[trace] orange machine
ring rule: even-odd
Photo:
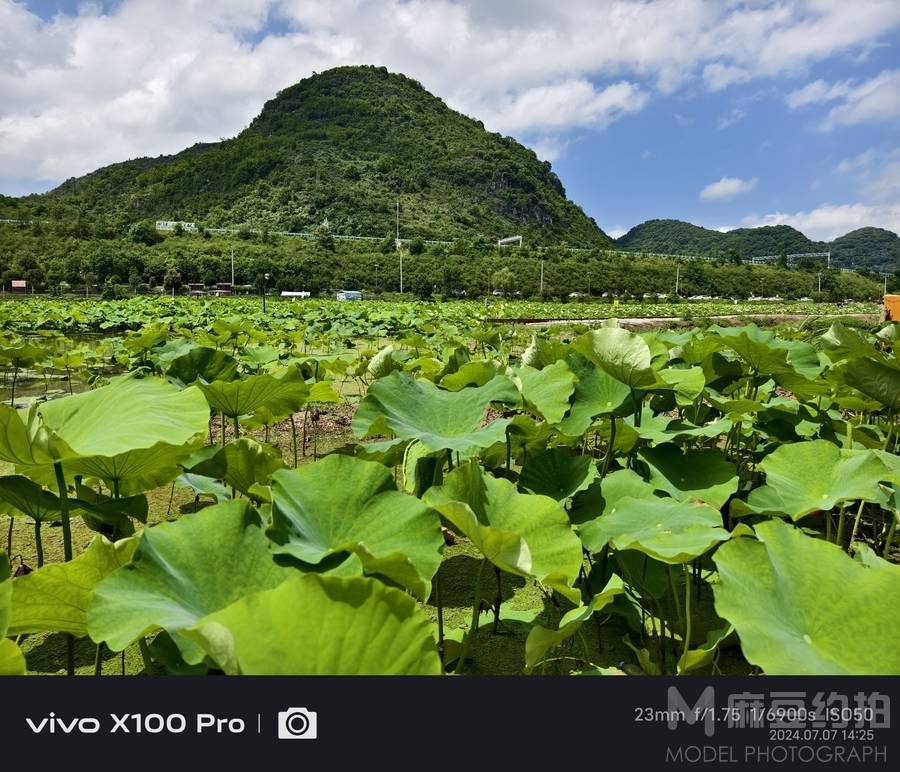
[[[892,294],[884,295],[884,307],[887,320],[900,321],[900,295]]]

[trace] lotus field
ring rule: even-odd
[[[143,299],[92,305],[51,301],[4,303],[0,309],[0,351],[5,399],[0,416],[0,673],[151,674],[900,674],[900,537],[895,538],[900,509],[900,368],[897,324],[870,325],[851,319],[768,329],[751,324],[631,332],[612,321],[543,329],[483,324],[471,304],[275,304],[266,316],[250,301],[196,303]]]

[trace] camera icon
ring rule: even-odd
[[[304,707],[294,707],[278,712],[278,739],[317,739],[317,713]]]

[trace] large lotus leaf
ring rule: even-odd
[[[6,550],[0,549],[0,639],[4,638],[7,634],[11,604],[12,594],[12,583],[10,566]]]
[[[371,358],[367,367],[368,374],[377,379],[385,376],[394,370],[398,369],[399,365],[393,358],[394,348],[393,344],[386,346],[379,351]]]
[[[547,422],[555,424],[562,420],[570,406],[569,400],[574,390],[575,376],[564,360],[560,360],[539,370],[526,366],[514,371],[524,398]]]
[[[638,550],[662,562],[672,564],[684,563],[703,554],[716,544],[729,538],[729,533],[722,526],[722,515],[715,509],[706,505],[679,501],[668,498],[638,498],[627,496],[617,500],[612,507],[607,506],[603,515],[581,529],[581,535],[586,547],[595,553],[607,542],[617,550]]]
[[[418,499],[397,491],[391,471],[377,463],[341,455],[332,455],[298,469],[277,471],[272,477],[273,519],[269,534],[275,543],[273,552],[287,554],[307,563],[318,564],[331,554],[355,553],[366,572],[381,574],[406,587],[424,599],[430,593],[430,581],[440,563],[443,542],[438,516]]]
[[[651,351],[646,341],[639,335],[618,327],[605,327],[592,330],[579,338],[572,344],[575,349],[602,368],[611,376],[632,389],[636,389],[650,387],[657,379],[651,364]]]
[[[60,503],[58,498],[35,483],[27,477],[14,475],[0,477],[0,511],[9,508],[22,513],[35,520],[46,521],[60,520]]]
[[[133,518],[141,522],[146,522],[149,511],[149,505],[146,495],[141,494],[133,496],[116,498],[99,494],[87,485],[76,483],[76,498],[69,498],[71,509],[79,509],[88,516],[88,523],[92,518],[106,524],[119,527],[121,536],[130,535],[133,531],[133,527],[127,520]]]
[[[652,443],[676,442],[688,438],[712,438],[726,433],[732,428],[733,424],[729,418],[719,418],[707,424],[697,425],[685,420],[673,419],[663,413],[655,417],[649,409],[644,409],[640,427],[633,426],[633,418],[628,419],[632,422],[628,426],[642,438],[648,440]]]
[[[544,495],[562,501],[588,487],[598,473],[593,457],[577,455],[565,448],[551,448],[546,451],[528,456],[522,469],[519,480],[521,487],[533,493]]]
[[[605,371],[580,355],[574,353],[565,360],[578,379],[575,384],[571,407],[568,413],[557,426],[560,431],[570,436],[579,437],[587,431],[596,416],[615,414],[630,397],[630,389]]]
[[[162,444],[181,446],[208,430],[209,412],[202,395],[194,386],[182,390],[162,379],[128,377],[94,390],[43,403],[36,409],[47,427],[55,433],[76,456],[113,458],[132,451],[157,447]]]
[[[472,461],[455,469],[446,476],[442,486],[430,488],[423,498],[426,503],[439,511],[468,537],[486,558],[503,570],[535,578],[578,603],[578,592],[572,589],[581,567],[582,556],[580,543],[562,506],[555,500],[546,496],[519,493],[510,481],[494,477],[483,471]]]
[[[248,437],[243,437],[219,449],[203,448],[204,454],[210,456],[199,463],[187,467],[191,474],[222,480],[228,485],[246,494],[255,484],[267,485],[273,472],[284,467],[283,461],[280,451],[270,445],[262,444]]]
[[[551,338],[532,336],[532,340],[523,352],[521,360],[524,365],[539,369],[543,368],[566,356],[569,351],[569,346]]]
[[[24,675],[26,668],[24,656],[15,642],[6,638],[12,593],[12,582],[10,576],[10,568],[6,552],[0,549],[0,676],[15,675]]]
[[[51,463],[53,459],[46,451],[46,443],[34,442],[34,427],[32,422],[26,423],[22,418],[19,412],[5,405],[0,405],[0,459],[21,467],[36,466]]]
[[[834,363],[846,359],[867,358],[878,356],[878,352],[870,342],[857,331],[846,327],[841,322],[836,322],[820,337],[827,350],[828,356]]]
[[[766,484],[752,491],[746,503],[746,508],[753,512],[787,515],[795,521],[808,514],[821,510],[828,511],[841,502],[862,500],[881,501],[879,482],[891,479],[892,474],[875,452],[868,450],[842,450],[826,439],[781,445],[759,463],[759,468],[766,473]],[[743,508],[736,501],[734,514],[744,514]]]
[[[839,373],[845,383],[867,396],[878,401],[893,413],[900,412],[900,369],[874,360],[870,358],[858,358],[848,362],[839,368]]]
[[[574,498],[570,511],[570,516],[573,522],[579,524],[579,532],[585,547],[592,551],[599,551],[608,541],[608,537],[601,530],[596,530],[590,523],[616,504],[619,499],[627,497],[652,497],[655,489],[631,469],[622,469],[609,474],[601,480],[595,480],[587,490],[581,492]]]
[[[25,675],[26,671],[26,664],[24,656],[17,644],[12,640],[4,638],[0,638],[0,676]]]
[[[173,359],[166,370],[166,375],[175,379],[186,385],[200,381],[208,383],[215,381],[231,381],[237,376],[238,368],[238,363],[236,359],[222,350],[209,347],[197,346],[192,348],[186,353]]]
[[[141,636],[160,628],[170,632],[189,665],[201,661],[203,652],[179,633],[209,614],[223,608],[249,593],[272,588],[297,571],[273,561],[259,516],[243,501],[230,501],[206,508],[173,522],[163,523],[143,531],[131,564],[112,574],[94,588],[94,595],[88,609],[88,630],[93,641],[104,641],[114,650],[121,650]]]
[[[701,367],[678,368],[669,367],[661,370],[657,373],[658,381],[653,388],[658,389],[670,389],[674,394],[676,404],[681,407],[691,406],[703,392],[706,382],[704,372]]]
[[[387,430],[402,439],[417,439],[432,451],[451,449],[467,456],[504,439],[508,419],[497,419],[480,428],[488,404],[494,401],[516,402],[519,398],[519,392],[508,378],[500,375],[481,387],[467,388],[454,392],[440,389],[430,382],[416,379],[404,372],[394,372],[372,384],[353,417],[352,428],[357,436],[364,437]]]
[[[761,330],[755,323],[741,327],[726,327],[714,326],[709,329],[719,335],[724,345],[739,355],[753,372],[768,374],[792,370],[791,366],[788,362],[788,350],[778,346],[774,332]]]
[[[640,449],[639,454],[650,467],[650,482],[657,490],[661,490],[682,501],[699,501],[719,510],[737,489],[739,480],[734,465],[726,459],[722,451],[713,448],[683,451],[672,443],[663,443],[654,447]]]
[[[113,456],[88,456],[65,459],[64,464],[67,475],[77,475],[102,479],[111,488],[117,484],[121,496],[132,496],[168,483],[177,477],[181,470],[180,464],[202,444],[203,436],[198,434],[193,441],[178,445],[161,442],[151,447],[132,450]],[[51,485],[53,480],[52,468],[40,476],[33,474],[31,476],[47,485]]]
[[[12,611],[9,620],[9,635],[47,631],[67,632],[77,636],[87,634],[87,609],[97,584],[131,559],[137,545],[135,538],[124,539],[114,543],[98,535],[83,553],[70,562],[49,564],[13,581]]]
[[[209,383],[198,382],[197,385],[202,391],[211,408],[232,418],[253,413],[261,408],[274,405],[287,406],[289,412],[297,412],[309,399],[309,389],[299,369],[291,367],[279,376],[262,373],[231,382],[216,381]]]
[[[499,362],[494,361],[478,360],[464,363],[454,372],[449,373],[442,378],[440,382],[442,387],[450,391],[458,391],[468,386],[483,386],[501,373],[502,369]]]
[[[201,620],[187,634],[228,674],[263,675],[440,675],[442,668],[431,625],[413,599],[404,593],[369,578],[341,578],[310,574],[291,578],[275,589],[251,594]]]
[[[526,671],[530,671],[545,658],[547,652],[553,647],[558,645],[578,632],[584,622],[588,620],[594,612],[602,610],[618,595],[626,592],[622,580],[614,574],[603,589],[591,598],[589,603],[569,611],[562,617],[556,631],[537,625],[530,630],[525,644],[526,664]]]
[[[876,569],[851,558],[836,545],[804,535],[801,531],[775,518],[755,526],[758,541],[742,538],[723,545],[714,556],[719,578],[714,587],[716,613],[735,625],[745,658],[769,674],[838,675],[900,674],[900,567],[885,563]]]

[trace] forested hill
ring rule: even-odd
[[[374,66],[339,67],[310,77],[280,92],[239,136],[216,143],[198,144],[175,155],[125,161],[67,181],[50,193],[17,199],[0,196],[0,217],[42,217],[55,220],[83,219],[96,230],[98,221],[119,232],[140,220],[170,219],[201,222],[208,226],[246,226],[259,229],[309,230],[327,219],[332,232],[383,236],[394,229],[396,203],[399,197],[401,236],[430,239],[498,238],[521,233],[531,243],[600,246],[609,242],[596,223],[568,198],[551,165],[511,138],[486,131],[482,123],[454,111],[412,79]]]
[[[756,256],[781,255],[811,252],[831,251],[833,264],[837,266],[886,271],[900,271],[900,237],[891,231],[869,227],[853,231],[830,242],[813,241],[794,228],[784,225],[737,229],[726,232],[708,229],[678,220],[656,219],[647,221],[633,228],[615,242],[619,247],[626,250],[675,254],[722,256],[738,256],[744,259]]]

